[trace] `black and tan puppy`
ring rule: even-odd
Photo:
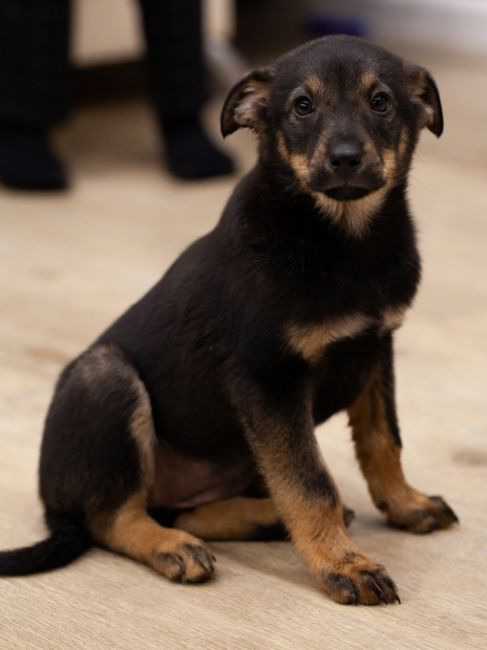
[[[391,524],[419,534],[450,526],[457,518],[440,497],[428,497],[407,485],[400,462],[401,445],[394,400],[393,336],[416,292],[421,268],[406,196],[407,176],[419,131],[425,126],[439,137],[443,127],[439,94],[430,74],[374,45],[349,37],[328,37],[305,45],[279,59],[274,67],[252,71],[231,90],[222,111],[222,132],[226,136],[242,126],[255,130],[259,141],[258,165],[239,183],[215,229],[188,248],[158,283],[62,372],[46,420],[40,463],[40,491],[51,536],[36,546],[0,554],[0,574],[27,574],[66,565],[94,543],[144,562],[169,579],[196,583],[212,576],[214,557],[203,540],[261,539],[287,531],[323,590],[340,603],[373,605],[398,601],[396,587],[382,566],[366,558],[346,532],[343,504],[315,441],[314,427],[339,411],[348,410],[358,459],[374,502]],[[170,526],[163,527],[152,514],[154,509]]]

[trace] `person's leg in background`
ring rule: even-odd
[[[61,163],[50,148],[49,137],[52,126],[66,116],[69,66],[68,60],[70,15],[70,2],[66,0],[0,0],[0,181],[7,185],[23,189],[64,189],[68,183]]]
[[[207,98],[207,73],[205,67],[202,42],[201,2],[197,0],[140,0],[147,47],[147,55],[150,72],[151,90],[157,117],[164,139],[167,163],[174,175],[186,179],[207,178],[230,173],[233,169],[232,161],[209,140],[201,125],[200,111]]]

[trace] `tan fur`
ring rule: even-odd
[[[385,414],[385,406],[378,387],[379,379],[375,374],[365,389],[352,406],[348,409],[350,424],[352,428],[356,447],[357,456],[363,472],[366,477],[373,500],[377,505],[385,496],[384,491],[402,491],[405,483],[401,468],[398,462],[399,454],[399,449],[392,439]]]
[[[283,135],[280,131],[277,134],[277,148],[280,155],[285,161],[288,161],[289,156],[288,152]]]
[[[341,339],[353,337],[359,334],[374,322],[372,318],[364,314],[356,313],[335,321],[330,321],[315,325],[293,325],[289,327],[286,333],[287,342],[294,351],[299,353],[304,359],[310,362],[314,362],[318,360],[323,353],[327,345]]]
[[[387,188],[383,187],[361,199],[352,201],[339,201],[332,199],[324,194],[319,192],[312,193],[318,207],[337,224],[346,228],[348,232],[359,238],[367,232],[371,219],[377,212],[381,206],[388,192]]]
[[[386,180],[386,187],[390,187],[395,179],[396,163],[396,152],[391,149],[385,149],[383,153],[383,173]]]
[[[141,488],[114,512],[100,512],[96,503],[87,509],[88,526],[95,540],[100,544],[116,552],[121,553],[148,565],[171,580],[194,582],[206,579],[213,571],[211,555],[201,541],[182,531],[164,528],[156,523],[146,512],[148,492],[152,486],[154,478],[155,450],[156,443],[150,402],[145,387],[135,372],[125,364],[121,364],[120,368],[131,382],[137,393],[138,397],[131,419],[131,433],[137,445],[140,466]],[[103,349],[99,355],[99,363],[105,363]]]
[[[395,167],[395,159],[392,151],[387,150],[384,156],[384,174],[386,178],[386,185],[380,189],[359,200],[351,201],[338,201],[330,198],[320,192],[310,192],[308,186],[310,175],[310,167],[325,156],[327,144],[325,139],[318,143],[311,161],[303,154],[289,154],[282,133],[277,134],[277,149],[282,158],[287,161],[293,170],[302,190],[311,194],[315,200],[316,206],[336,223],[341,226],[345,226],[349,232],[358,237],[362,236],[366,231],[369,225],[371,217],[377,212],[385,198],[394,175]],[[371,148],[371,144],[366,142],[366,147]]]
[[[389,428],[378,374],[374,374],[365,389],[348,411],[359,464],[366,479],[371,496],[374,502],[380,509],[385,511],[390,522],[401,527],[407,527],[416,532],[422,532],[421,523],[428,524],[427,520],[416,519],[416,513],[427,508],[433,509],[439,505],[407,484],[403,471],[400,458],[400,449],[395,443]]]
[[[120,351],[110,344],[103,344],[95,347],[86,353],[86,357],[89,363],[80,363],[77,368],[78,377],[89,383],[98,382],[105,372],[111,374],[116,370],[121,381],[134,389],[137,394],[137,401],[131,419],[130,430],[137,445],[141,467],[141,472],[144,489],[148,489],[153,480],[154,470],[154,458],[156,441],[155,436],[150,401],[144,385],[132,366],[127,364]]]
[[[404,159],[408,148],[409,142],[409,136],[406,128],[402,128],[400,136],[400,140],[398,148],[398,156],[399,160]]]
[[[361,81],[361,85],[363,89],[368,90],[372,88],[376,82],[377,80],[375,73],[370,70],[366,70],[362,75]]]
[[[272,499],[257,499],[241,497],[236,497],[200,506],[189,512],[183,513],[177,517],[174,526],[206,540],[238,540],[251,538],[257,526],[270,526],[279,523],[279,517]]]
[[[264,103],[269,93],[270,89],[269,83],[255,80],[250,80],[245,88],[246,92],[238,104],[234,107],[234,118],[238,125],[242,127],[255,127],[256,125],[259,107]]]
[[[434,122],[435,114],[433,107],[425,103],[423,99],[423,95],[427,87],[427,81],[426,74],[422,69],[418,69],[413,72],[415,73],[409,75],[407,83],[412,103],[413,102],[420,106],[422,110],[422,120],[420,126],[423,127],[428,127]]]
[[[272,488],[275,499],[295,546],[307,563],[312,574],[322,589],[338,602],[349,602],[350,592],[342,588],[340,583],[335,583],[330,577],[340,575],[353,581],[360,601],[364,604],[377,604],[377,597],[363,581],[364,572],[383,571],[382,567],[365,557],[358,546],[351,540],[344,525],[342,505],[339,499],[334,506],[325,499],[313,498],[305,494],[297,483],[290,483],[285,481],[280,470],[280,463],[277,458],[274,463],[270,458],[262,464],[266,467],[265,475]]]
[[[317,76],[313,76],[307,80],[306,85],[310,92],[315,97],[321,93],[323,89],[321,79]]]
[[[309,166],[309,161],[307,157],[303,154],[293,154],[289,156],[288,160],[295,173],[297,177],[304,184],[308,183],[310,171]]]
[[[401,306],[396,308],[388,308],[384,311],[383,316],[383,320],[382,329],[385,331],[393,330],[399,328],[402,324],[404,320],[408,306]]]
[[[282,434],[279,423],[261,412],[260,420],[266,422],[266,428],[274,430],[272,434],[257,444],[257,460],[271,490],[273,495],[275,506],[285,522],[295,544],[314,569],[317,550],[317,546],[323,545],[329,531],[330,549],[320,549],[323,553],[328,552],[333,553],[343,540],[348,539],[343,520],[343,507],[338,496],[334,506],[325,498],[321,499],[308,496],[299,483],[294,480],[293,466],[295,459],[289,456],[284,446],[280,445],[279,440]],[[308,454],[315,457],[312,462],[323,466],[324,471],[327,471],[315,440],[312,448],[308,449]],[[338,540],[334,540],[336,531],[342,531],[344,535],[337,533]]]
[[[372,218],[378,211],[395,181],[396,163],[396,153],[392,150],[386,149],[383,154],[383,173],[386,181],[383,187],[361,199],[349,201],[337,201],[328,197],[324,193],[314,192],[312,194],[315,199],[317,206],[323,211],[336,223],[343,226],[344,225],[350,233],[357,237],[361,237],[367,230],[370,224]]]
[[[328,137],[325,135],[319,140],[316,146],[310,162],[309,167],[314,169],[318,166],[324,165],[327,155],[328,141]]]
[[[301,441],[299,455],[285,441],[296,435],[295,423],[290,430],[288,421],[275,418],[277,414],[268,411],[268,407],[255,394],[253,402],[253,416],[250,422],[247,417],[247,431],[256,460],[270,490],[276,509],[285,525],[297,549],[303,556],[322,589],[338,602],[360,602],[366,604],[376,604],[380,601],[368,578],[364,578],[364,571],[383,576],[385,580],[389,580],[381,567],[367,559],[349,537],[345,527],[341,500],[325,465],[315,438],[312,434],[313,422],[310,403],[303,406],[302,420],[299,426],[306,433]],[[320,494],[308,491],[303,474],[303,462],[309,463],[310,471],[316,472],[321,467],[330,484],[329,490]],[[385,586],[387,602],[393,602],[396,597],[394,589]]]
[[[320,192],[310,192],[315,200],[317,207],[336,223],[345,228],[356,237],[361,237],[368,229],[371,219],[380,208],[387,194],[395,181],[396,165],[396,155],[394,151],[388,149],[383,152],[383,172],[386,183],[382,188],[359,200],[339,201],[333,199]],[[310,167],[325,156],[327,144],[325,139],[318,143],[311,161],[303,154],[288,155],[282,135],[278,135],[278,149],[282,157],[289,162],[303,190],[309,193],[308,185],[310,174]],[[364,144],[364,153],[372,151],[372,144],[366,140]]]
[[[97,541],[115,552],[123,554],[148,565],[171,580],[179,580],[185,582],[198,582],[210,576],[213,571],[212,557],[204,543],[184,531],[165,528],[156,523],[145,511],[146,504],[145,495],[140,492],[135,494],[104,522],[101,517],[91,523],[91,529]]]
[[[155,452],[157,443],[154,430],[151,406],[147,392],[141,380],[136,376],[134,376],[134,385],[138,394],[138,402],[132,415],[130,427],[132,435],[137,445],[141,470],[142,484],[147,491],[153,483],[154,479]]]

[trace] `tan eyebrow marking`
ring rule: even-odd
[[[376,75],[371,71],[366,71],[362,74],[361,81],[361,85],[366,89],[370,89],[377,81]]]
[[[307,87],[314,96],[319,95],[322,91],[323,88],[322,83],[318,76],[313,76],[306,81],[306,85]]]

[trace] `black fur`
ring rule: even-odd
[[[91,546],[91,542],[84,526],[76,525],[71,517],[63,521],[58,520],[54,522],[53,517],[49,517],[48,522],[53,532],[48,538],[29,547],[0,552],[0,575],[7,576],[17,576],[33,574],[52,570],[66,566],[78,558]]]
[[[313,427],[352,403],[375,367],[383,361],[386,382],[392,393],[392,336],[374,324],[358,336],[330,344],[317,363],[311,364],[288,345],[286,333],[289,324],[317,324],[359,312],[379,321],[384,310],[412,303],[421,273],[414,228],[406,199],[407,171],[423,118],[421,101],[440,102],[433,91],[414,103],[406,88],[410,73],[399,58],[357,39],[329,38],[305,46],[282,58],[275,68],[249,76],[232,91],[222,113],[223,132],[230,133],[241,125],[253,127],[259,135],[259,163],[237,186],[215,230],[190,245],[155,286],[111,326],[88,351],[69,366],[60,378],[47,418],[41,455],[40,486],[53,537],[27,550],[0,554],[0,573],[14,575],[62,566],[88,547],[88,533],[70,535],[69,530],[87,530],[86,517],[91,508],[110,513],[139,487],[142,479],[129,423],[136,397],[125,375],[130,371],[140,377],[150,396],[156,436],[174,449],[219,465],[247,468],[250,484],[259,476],[254,458],[263,447],[275,445],[272,434],[259,430],[263,412],[274,414],[277,421],[290,424],[279,441],[295,459],[296,478],[313,498],[324,497],[332,504],[337,502],[334,484],[314,457]],[[318,136],[330,123],[322,117],[300,123],[289,107],[289,98],[308,72],[325,77],[335,95],[329,97],[335,116],[344,118],[331,135],[336,139],[347,119],[371,138],[378,153],[359,181],[372,192],[377,184],[378,163],[385,149],[398,150],[402,128],[407,134],[407,146],[394,184],[359,238],[318,209],[311,193],[300,186],[291,166],[277,151],[277,136],[281,133],[289,154],[311,155]],[[389,88],[395,103],[394,113],[384,118],[371,114],[367,105],[348,103],[356,74],[372,70]],[[235,111],[242,98],[249,98],[248,79],[258,81],[259,98],[242,125]],[[100,350],[107,350],[113,364],[103,370],[94,368],[92,360]],[[324,174],[312,171],[312,191],[325,191],[330,182]],[[400,442],[392,395],[388,398],[388,415],[396,443]],[[305,418],[302,404],[311,399],[313,422]],[[65,517],[69,524],[57,529],[48,517]],[[79,378],[84,370],[93,378],[89,383]],[[261,84],[271,85],[267,98]],[[440,131],[438,117],[432,129]]]

